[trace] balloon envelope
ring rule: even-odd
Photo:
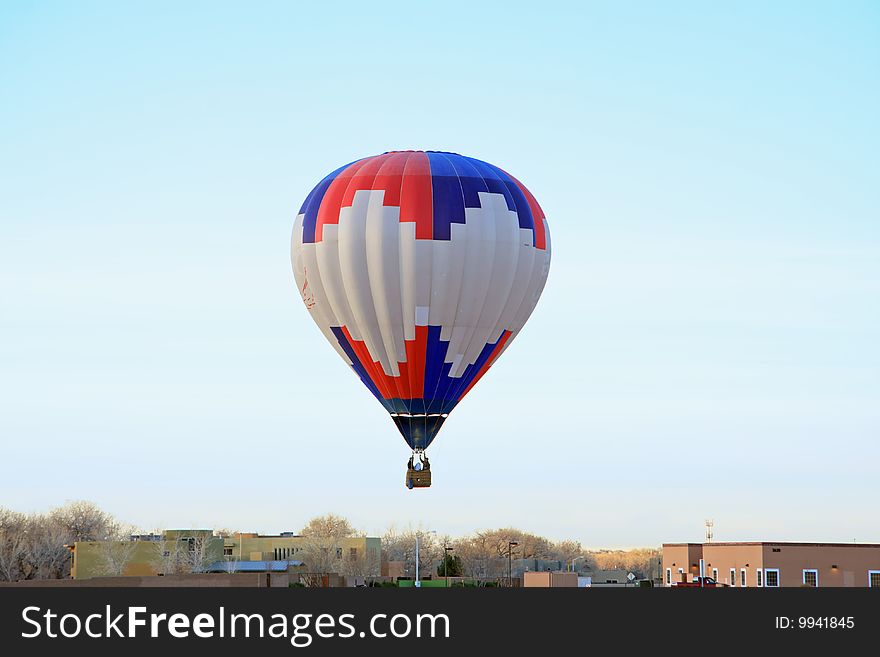
[[[546,282],[550,261],[550,239],[546,220],[535,198],[520,182],[496,166],[458,154],[430,151],[395,151],[355,161],[327,175],[309,194],[296,217],[292,238],[292,261],[295,278],[305,305],[326,338],[391,415],[407,443],[416,450],[424,449],[432,442],[447,416],[516,337],[534,308]]]

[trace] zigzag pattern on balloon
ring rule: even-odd
[[[529,317],[546,282],[550,259],[549,233],[543,212],[525,187],[502,170],[475,159],[447,153],[405,151],[366,158],[336,170],[319,183],[305,201],[295,221],[292,242],[292,261],[297,284],[312,317],[330,342],[390,413],[417,416],[448,414],[508,346]],[[413,449],[427,447],[442,422],[425,431],[412,431],[397,424]]]

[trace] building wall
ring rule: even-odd
[[[123,576],[154,576],[159,574],[162,562],[160,556],[163,551],[169,551],[191,538],[208,541],[205,557],[206,563],[232,559],[247,561],[302,560],[311,540],[300,536],[263,536],[255,534],[243,534],[227,538],[214,537],[211,530],[167,530],[163,535],[163,540],[79,542],[74,545],[71,575],[74,579],[86,579],[112,575],[106,564],[106,556],[109,551],[131,551],[123,571]],[[364,575],[379,575],[381,560],[381,539],[374,537],[351,537],[335,542],[327,541],[328,549],[338,550],[338,569],[331,570],[342,574],[349,560],[360,559],[366,568]],[[306,561],[305,568],[310,566]]]
[[[743,542],[739,543],[680,544],[664,544],[663,552],[664,586],[666,568],[672,568],[673,575],[672,582],[676,582],[677,569],[686,563],[690,566],[688,581],[698,574],[699,554],[705,559],[705,575],[712,577],[717,568],[717,579],[720,583],[739,588],[743,586],[742,576],[745,569],[745,587],[766,586],[768,569],[778,570],[779,586],[784,587],[804,586],[804,570],[816,570],[819,587],[869,587],[869,571],[880,571],[880,544],[790,543]],[[735,570],[735,579],[731,582],[731,569]]]
[[[405,576],[406,563],[403,561],[386,561],[382,563],[381,570],[381,576],[395,579]]]
[[[616,585],[621,586],[629,584],[627,577],[629,573],[626,569],[615,569],[603,570],[598,569],[594,570],[584,570],[578,575],[591,577],[592,586],[601,586],[606,585],[611,586]]]
[[[41,580],[32,580],[10,583],[0,583],[0,587],[44,588],[59,587],[66,588],[99,587],[105,588],[160,587],[164,588],[183,587],[189,588],[196,587],[222,588],[231,587],[239,588],[289,587],[290,577],[287,573],[268,575],[264,574],[197,574],[158,576],[100,577],[91,579]]]
[[[702,556],[703,545],[699,544],[684,543],[663,545],[662,581],[664,586],[670,586],[680,582],[691,582],[694,576],[699,576],[699,561]],[[671,571],[668,584],[667,582],[667,570]]]
[[[713,569],[717,569],[717,582],[740,588],[742,587],[743,570],[745,573],[746,587],[755,587],[757,583],[757,570],[763,568],[763,548],[761,543],[719,544],[708,543],[703,545],[703,555],[705,563],[705,574],[709,577],[714,577]],[[731,580],[731,568],[734,572],[734,581]]]
[[[119,553],[126,552],[127,560],[122,571],[122,576],[130,577],[159,575],[162,563],[161,556],[162,552],[172,550],[190,535],[175,529],[165,540],[155,541],[99,541],[75,542],[71,572],[72,579],[86,579],[115,575],[107,569],[107,555],[118,558]],[[206,562],[222,560],[223,538],[200,534],[198,537],[208,541],[205,551]]]
[[[307,570],[310,566],[306,554],[314,539],[299,536],[275,535],[270,536],[244,533],[224,538],[224,551],[227,556],[236,559],[249,561],[291,559],[304,561]],[[354,558],[363,559],[372,566],[376,576],[380,575],[381,557],[381,539],[376,537],[348,537],[335,542],[329,539],[325,541],[329,549],[338,549],[341,571],[345,560]]]
[[[523,575],[523,587],[549,587],[556,588],[561,587],[570,588],[578,588],[578,575],[574,572],[525,572]]]
[[[764,544],[764,556],[765,568],[779,568],[781,586],[803,586],[803,569],[816,569],[819,587],[869,587],[868,571],[872,570],[880,571],[880,545],[838,544],[813,545],[780,543],[782,544]]]

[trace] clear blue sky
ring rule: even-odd
[[[313,515],[334,510],[371,533],[412,523],[453,535],[506,524],[599,547],[701,539],[703,518],[715,518],[717,539],[878,541],[880,408],[880,6],[876,3],[476,3],[434,3],[2,3],[0,18],[0,504],[27,512],[83,497],[142,527],[225,526],[266,532],[299,528]],[[402,474],[408,451],[388,416],[323,339],[300,302],[289,265],[289,237],[296,210],[318,178],[355,158],[399,148],[451,150],[499,164],[525,182],[544,206],[553,235],[554,259],[544,297],[516,343],[455,411],[431,451],[436,485],[428,491],[405,491]],[[337,478],[334,464],[354,464],[353,473]]]

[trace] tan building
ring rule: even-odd
[[[523,587],[528,587],[557,588],[561,587],[566,588],[578,588],[578,575],[574,572],[525,572],[523,575]]]
[[[340,574],[356,574],[370,576],[379,576],[381,565],[381,539],[377,537],[350,537],[338,539],[315,539],[289,533],[274,535],[262,535],[254,533],[237,533],[224,539],[223,557],[243,561],[300,560],[310,572],[332,572]]]
[[[185,530],[167,530],[161,535],[150,535],[134,536],[129,540],[107,541],[79,541],[67,548],[72,552],[71,575],[73,579],[82,580],[100,577],[172,575],[183,571],[197,570],[201,565],[222,559],[223,551],[223,539],[213,535],[213,531],[208,529],[189,529]]]
[[[383,561],[381,565],[381,576],[390,578],[394,580],[406,576],[406,565],[405,561],[395,561]]]
[[[880,587],[880,544],[767,542],[721,542],[704,544],[688,543],[663,544],[663,586],[672,586],[680,582],[691,582],[703,572],[704,576],[713,578],[722,585],[739,588],[756,587],[766,588],[812,586],[823,587]]]
[[[381,539],[373,537],[352,537],[335,540],[308,538],[292,534],[266,535],[243,533],[224,538],[216,535],[210,529],[190,529],[186,530],[167,530],[160,535],[135,536],[129,541],[98,541],[78,542],[69,548],[72,553],[71,577],[75,579],[89,579],[98,577],[171,575],[186,572],[241,572],[245,571],[262,572],[276,571],[320,573],[364,577],[380,575],[381,555]]]

